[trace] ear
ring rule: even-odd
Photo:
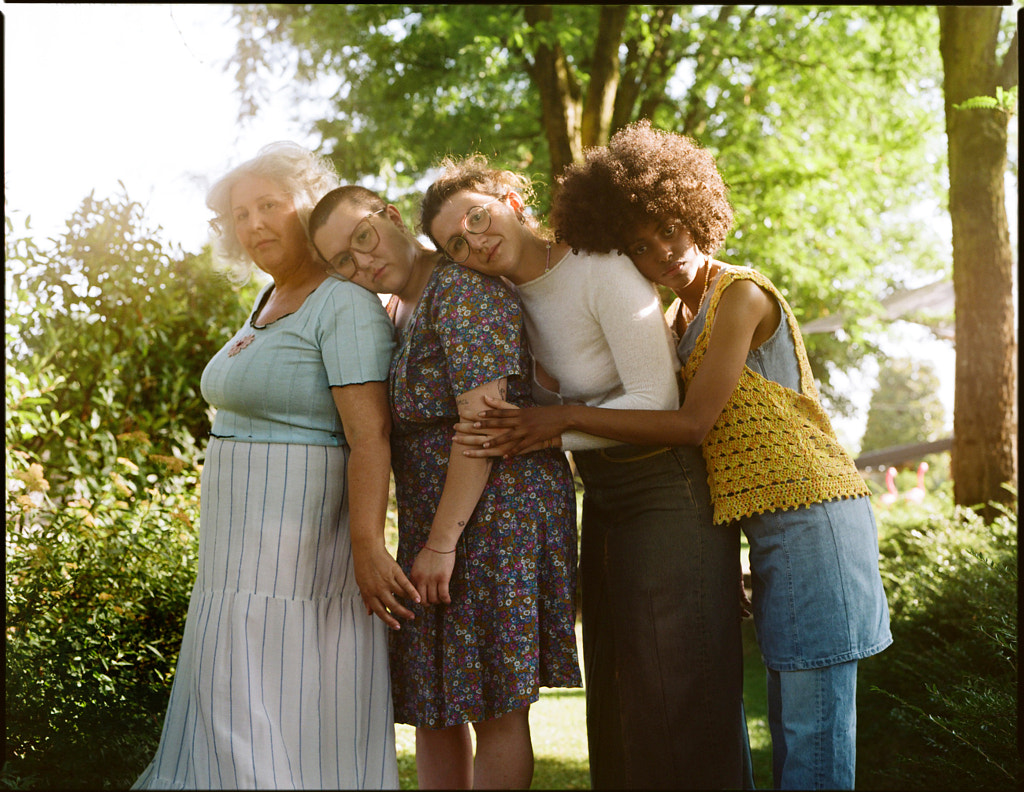
[[[392,222],[402,230],[407,230],[404,221],[398,208],[392,204],[388,204],[385,208],[385,213]]]
[[[523,212],[526,207],[525,201],[519,193],[514,190],[510,190],[507,194],[507,201],[510,208],[517,212]]]

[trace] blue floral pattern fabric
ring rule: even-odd
[[[487,485],[458,543],[448,605],[412,606],[417,617],[389,635],[395,721],[436,729],[494,718],[536,702],[540,688],[581,686],[574,627],[577,553],[575,492],[565,455],[552,449],[495,461]],[[392,456],[399,516],[399,562],[407,574],[426,540],[443,487],[457,414],[456,395],[506,376],[509,402],[529,406],[529,360],[518,299],[505,283],[455,265],[439,264],[433,273],[402,337],[391,365],[390,381],[393,415]]]

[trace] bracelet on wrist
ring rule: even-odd
[[[433,548],[425,544],[424,547],[426,549],[437,554],[448,554],[455,553],[457,548],[454,548],[448,551],[440,551]]]

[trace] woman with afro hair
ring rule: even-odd
[[[769,726],[772,738],[774,786],[780,789],[848,789],[854,786],[857,663],[891,644],[888,609],[878,568],[877,531],[867,489],[848,453],[841,447],[822,408],[795,317],[779,290],[760,272],[713,259],[732,225],[733,213],[713,156],[687,137],[654,129],[645,120],[618,131],[606,146],[587,150],[584,162],[567,168],[553,203],[552,224],[567,245],[590,252],[623,252],[646,279],[672,290],[677,297],[668,313],[682,367],[684,394],[679,410],[620,410],[568,404],[523,410],[491,409],[472,425],[492,435],[467,454],[513,453],[575,430],[630,443],[701,447],[706,462],[716,531],[740,527],[749,541],[755,629],[767,672]],[[495,437],[496,428],[510,430]]]

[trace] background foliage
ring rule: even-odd
[[[880,563],[892,619],[893,645],[880,655],[860,665],[858,787],[884,789],[1019,789],[1023,759],[1018,738],[1018,541],[1016,512],[997,506],[1002,515],[987,525],[977,512],[953,505],[949,485],[918,507],[903,505],[880,514]]]
[[[198,383],[203,367],[246,316],[253,286],[236,291],[210,265],[209,255],[193,256],[164,248],[157,230],[146,229],[141,207],[123,195],[106,201],[87,197],[62,236],[45,248],[7,217],[5,241],[7,276],[5,339],[6,367],[6,729],[5,767],[24,782],[33,778],[45,788],[93,788],[121,784],[144,763],[162,719],[195,572],[201,446],[209,425]]]
[[[643,116],[661,128],[693,136],[716,155],[736,208],[736,227],[720,256],[731,263],[758,267],[782,289],[801,322],[838,312],[867,318],[893,290],[950,275],[948,241],[923,232],[921,220],[945,204],[942,176],[945,160],[936,13],[927,7],[759,6],[627,6],[618,36],[605,35],[616,6],[550,5],[550,19],[536,20],[523,5],[263,4],[234,6],[240,37],[234,65],[245,107],[251,112],[271,83],[288,84],[297,99],[319,95],[326,110],[314,126],[343,178],[380,189],[412,219],[420,190],[442,156],[483,152],[499,165],[524,171],[538,184],[537,213],[545,216],[557,174],[551,150],[562,142],[572,150],[606,142],[610,132]],[[875,324],[865,318],[839,333],[807,337],[812,368],[833,411],[848,411],[846,395],[831,385],[831,372],[851,367],[874,349],[866,334]],[[596,101],[594,67],[615,59],[610,124],[591,134],[583,119]],[[554,48],[563,55],[557,97],[539,73],[542,54]],[[543,107],[558,102],[568,118],[568,132],[562,135]]]
[[[946,419],[945,408],[939,396],[940,384],[938,374],[930,362],[903,357],[896,358],[883,357],[880,363],[878,385],[872,394],[863,437],[859,446],[862,453],[903,445],[938,440],[945,429]]]

